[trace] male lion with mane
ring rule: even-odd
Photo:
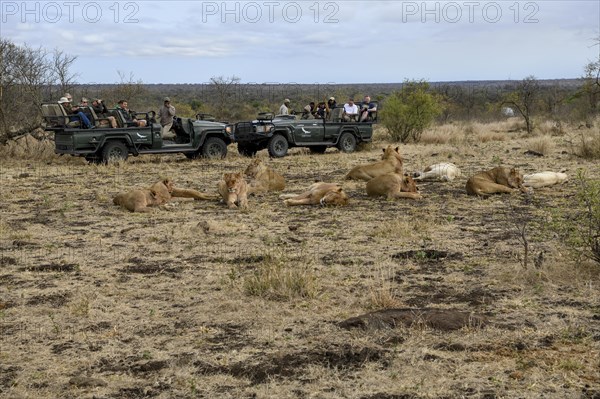
[[[233,209],[237,208],[246,209],[248,204],[247,193],[248,195],[248,185],[241,171],[238,173],[225,173],[222,181],[219,182],[218,187],[218,191],[228,207],[228,208]]]
[[[510,193],[517,189],[527,194],[527,190],[523,185],[523,175],[514,168],[501,167],[499,166],[487,171],[481,172],[469,178],[466,184],[466,188],[467,194],[471,195],[486,196],[497,193]]]
[[[285,180],[283,176],[277,173],[259,159],[253,159],[243,173],[250,179],[248,193],[261,193],[269,191],[282,191],[285,187]]]
[[[205,194],[191,189],[180,189],[175,187],[171,178],[166,178],[157,182],[148,188],[142,189],[136,189],[123,193],[119,193],[113,200],[113,204],[122,206],[132,212],[151,212],[150,207],[163,205],[171,201],[175,197],[193,198],[197,200],[214,200],[218,198],[216,195]]]
[[[419,193],[414,179],[408,175],[403,176],[393,173],[379,176],[370,180],[366,186],[367,195],[371,197],[381,196],[385,196],[389,199],[397,199],[401,198],[418,199],[422,198],[421,194]]]
[[[378,176],[390,173],[402,174],[403,161],[401,156],[399,153],[399,147],[393,148],[390,144],[387,148],[383,149],[382,160],[371,164],[359,165],[350,170],[350,172],[346,175],[345,179],[352,179],[368,181]]]
[[[319,204],[323,206],[330,205],[348,205],[348,197],[339,184],[335,183],[330,183],[318,182],[312,184],[307,191],[299,195],[293,194],[282,194],[279,198],[284,200],[284,202],[287,206],[304,205],[315,205]]]

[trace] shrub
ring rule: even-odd
[[[553,227],[564,240],[567,244],[576,254],[590,259],[600,264],[600,181],[589,179],[582,170],[578,170],[576,179],[577,189],[577,206],[560,213],[553,223]]]
[[[574,151],[577,155],[582,157],[586,159],[596,159],[600,158],[600,132],[596,132],[590,131],[591,132],[581,134],[578,141],[575,145]]]
[[[554,148],[554,143],[550,136],[544,135],[545,136],[540,136],[529,140],[527,144],[527,149],[530,151],[546,156],[551,153]]]
[[[429,84],[424,81],[406,81],[403,86],[401,91],[397,91],[391,94],[385,101],[385,107],[382,113],[382,121],[385,127],[387,128],[392,139],[404,143],[411,141],[418,142],[425,128],[429,127],[436,116],[440,114],[441,110],[437,96],[429,91]]]

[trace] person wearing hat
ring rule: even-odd
[[[289,107],[290,101],[289,99],[285,99],[283,103],[279,109],[279,115],[288,115],[290,114]]]
[[[327,107],[331,110],[335,108],[337,104],[335,98],[333,96],[329,98],[327,102]]]
[[[162,105],[159,109],[159,113],[161,128],[161,134],[163,138],[166,136],[171,129],[173,125],[173,120],[176,113],[175,107],[171,105],[169,97],[165,97]]]
[[[58,100],[58,104],[60,104],[65,111],[66,115],[68,116],[70,121],[79,121],[84,128],[90,129],[94,127],[91,123],[88,117],[82,112],[81,112],[77,106],[72,106],[71,103],[67,97],[62,97]]]
[[[301,119],[314,119],[314,116],[312,112],[313,110],[310,104],[308,105],[307,105],[303,108],[303,112],[301,116]],[[313,104],[314,106],[314,103],[310,103]]]

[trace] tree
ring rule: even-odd
[[[221,76],[215,77],[211,77],[210,81],[212,94],[213,94],[216,117],[220,120],[227,120],[232,117],[233,112],[231,110],[233,105],[237,105],[237,102],[235,98],[236,91],[236,87],[240,81],[240,77],[234,76],[228,77]]]
[[[77,56],[72,56],[61,51],[63,50],[55,49],[52,55],[53,77],[58,83],[60,86],[60,93],[66,93],[72,91],[72,89],[78,74],[69,72],[72,65],[77,58]]]
[[[598,59],[587,64],[584,69],[584,76],[583,78],[584,82],[577,95],[584,97],[586,100],[583,110],[583,116],[587,119],[586,122],[591,125],[590,119],[592,119],[598,112],[600,105],[600,48],[599,49]],[[600,37],[599,37],[594,45],[600,47]]]
[[[411,140],[417,142],[420,140],[422,132],[431,124],[436,116],[440,114],[441,110],[437,96],[429,91],[429,84],[425,81],[405,81],[400,91],[393,92],[386,100],[382,113],[382,121],[393,139],[405,143]]]
[[[0,142],[4,142],[8,139],[34,129],[41,125],[41,109],[42,93],[43,89],[51,86],[54,82],[54,77],[52,65],[48,58],[47,52],[42,48],[31,48],[26,45],[18,46],[5,39],[0,39]]]
[[[532,118],[533,110],[540,88],[538,81],[534,76],[530,75],[522,80],[517,86],[515,90],[511,92],[507,95],[501,105],[509,105],[518,111],[519,114],[524,118],[526,126],[527,133],[531,134],[534,127]]]

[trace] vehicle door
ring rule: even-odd
[[[308,119],[306,120],[299,120],[295,122],[294,131],[293,131],[295,143],[305,143],[324,142],[324,124],[322,119]]]

